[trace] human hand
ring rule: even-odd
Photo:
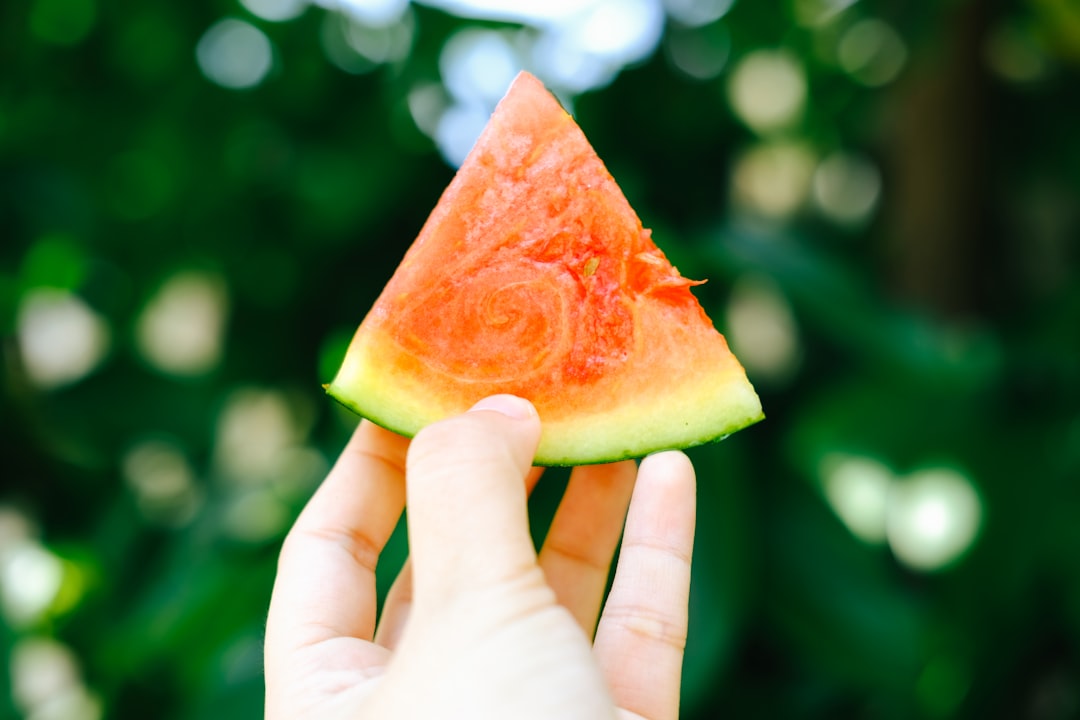
[[[427,427],[412,442],[363,421],[329,475],[304,510],[283,544],[267,624],[265,654],[267,720],[445,718],[671,719],[677,717],[695,515],[695,473],[682,452],[663,452],[642,460],[576,468],[538,558],[529,533],[526,496],[540,472],[529,468],[540,436],[540,423],[530,403],[510,396],[494,396],[460,416]],[[407,501],[410,557],[390,590],[377,626],[375,565]],[[626,518],[616,577],[597,626],[611,560]]]

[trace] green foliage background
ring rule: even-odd
[[[847,7],[824,30],[800,20],[815,3],[741,2],[704,30],[667,25],[661,51],[619,73],[610,85],[574,98],[573,113],[663,248],[687,276],[710,278],[698,296],[723,331],[733,287],[747,276],[776,289],[793,316],[798,362],[789,372],[755,377],[769,420],[718,445],[695,450],[701,501],[684,694],[684,717],[1065,718],[1080,716],[1080,397],[1080,11],[1066,0],[956,0],[937,3],[864,2]],[[0,530],[30,522],[26,535],[55,559],[63,580],[48,606],[27,619],[0,617],[0,718],[22,716],[11,690],[13,650],[31,639],[56,639],[77,658],[78,676],[108,718],[257,717],[262,711],[261,634],[280,538],[355,422],[321,394],[346,342],[453,174],[408,111],[409,89],[439,79],[438,54],[449,35],[471,22],[416,4],[414,41],[408,57],[351,75],[328,62],[320,45],[321,8],[284,23],[261,22],[229,0],[166,3],[33,0],[0,5],[0,394]],[[841,149],[871,157],[883,179],[880,203],[866,222],[837,225],[805,205],[783,218],[759,218],[739,205],[732,169],[757,139],[729,105],[730,67],[756,49],[783,47],[803,64],[808,90],[805,112],[785,136],[822,155]],[[978,490],[982,527],[968,552],[944,569],[922,572],[899,561],[887,543],[861,541],[832,512],[822,488],[822,459],[840,453],[874,460],[899,478],[931,465],[955,468]],[[181,270],[216,278],[229,302],[221,362],[193,376],[164,373],[140,356],[135,340],[140,314],[164,282]],[[105,359],[85,379],[53,389],[34,384],[20,353],[18,316],[28,296],[45,287],[71,292],[106,321],[111,339]],[[296,422],[288,469],[252,487],[231,477],[219,445],[223,409],[238,398],[283,404]],[[275,71],[258,87],[240,92],[216,86],[201,74],[193,51],[205,30],[223,16],[246,17],[275,43]],[[902,38],[908,57],[899,78],[877,88],[858,83],[829,59],[837,30],[865,18],[884,18]],[[133,446],[164,442],[194,475],[191,515],[148,512],[124,474]],[[727,66],[703,81],[679,73],[665,51],[681,32],[730,43]],[[550,514],[562,481],[556,472],[534,500],[538,529]],[[396,537],[385,565],[384,589],[405,549]],[[1023,77],[1001,71],[1001,57],[1021,58]],[[0,577],[8,593],[25,578],[9,568]]]

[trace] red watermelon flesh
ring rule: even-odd
[[[328,392],[339,401],[378,424],[410,437],[431,422],[463,411],[485,396],[507,392],[530,399],[540,413],[543,429],[537,464],[571,465],[611,461],[716,440],[763,418],[760,403],[742,368],[689,289],[699,283],[683,278],[657,247],[578,126],[536,78],[522,72],[498,106],[489,123],[356,334]]]

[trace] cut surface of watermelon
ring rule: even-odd
[[[576,465],[611,461],[718,440],[763,418],[760,401],[738,362],[689,289],[697,283],[682,277],[656,245],[576,123],[536,78],[524,72],[517,77],[390,280],[356,332],[337,375],[326,389],[332,397],[373,422],[410,437],[428,424],[466,410],[483,397],[506,392],[530,399],[540,415],[543,430],[535,462],[542,465]]]

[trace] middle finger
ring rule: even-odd
[[[573,469],[565,494],[555,515],[539,556],[539,563],[559,602],[571,612],[589,638],[593,636],[609,574],[612,559],[621,534],[637,471],[635,461],[628,460],[610,464],[583,466]]]

